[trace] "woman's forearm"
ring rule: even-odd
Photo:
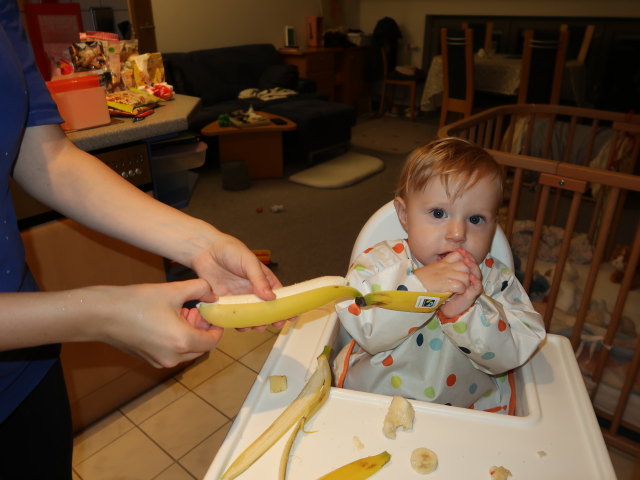
[[[187,317],[180,316],[184,302],[205,298],[210,292],[209,284],[202,280],[190,280],[184,282],[123,286],[94,286],[57,292],[0,293],[0,350],[6,350],[60,342],[99,341],[143,358],[155,366],[169,367],[194,358],[214,348],[222,335],[222,330],[216,327],[190,324]]]
[[[14,175],[15,179],[34,197],[65,215],[91,228],[189,266],[196,256],[210,247],[222,234],[212,226],[155,200],[124,180],[115,172],[91,155],[75,147],[66,137],[57,125],[27,128]]]

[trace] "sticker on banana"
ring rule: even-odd
[[[323,306],[333,301],[345,298],[355,298],[363,296],[357,289],[344,285],[345,279],[339,276],[324,276],[274,290],[277,299],[265,301],[253,294],[224,296],[219,298],[217,302],[210,303],[202,302],[197,306],[202,317],[208,322],[214,325],[225,328],[240,328],[266,325],[291,318]]]
[[[368,306],[372,306],[386,309],[406,312],[427,313],[433,312],[440,308],[449,298],[452,294],[449,292],[440,293],[432,292],[419,292],[399,290],[391,291],[378,291],[369,293],[364,296],[364,303]]]
[[[318,366],[296,398],[255,441],[250,444],[231,464],[223,474],[220,480],[232,480],[241,474],[257,461],[266,452],[286,433],[295,425],[292,438],[305,424],[320,408],[328,398],[331,385],[331,370],[328,359],[330,352],[330,347],[326,347],[317,359]],[[280,479],[286,474],[286,465],[293,440],[291,439],[287,444],[282,455],[281,466]]]

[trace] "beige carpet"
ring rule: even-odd
[[[437,134],[437,122],[420,119],[414,122],[404,118],[382,117],[361,122],[352,128],[351,145],[369,149],[398,154],[407,154],[415,148],[435,138]]]
[[[289,177],[290,181],[304,185],[319,188],[343,188],[354,184],[384,169],[384,162],[379,158],[355,152],[348,152],[310,168],[294,174]]]

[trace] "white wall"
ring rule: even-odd
[[[152,4],[158,50],[162,52],[173,52],[256,43],[271,43],[278,47],[284,44],[284,25],[295,26],[299,44],[304,45],[305,20],[308,15],[319,15],[321,11],[320,0],[232,0],[152,0]]]
[[[359,27],[366,32],[372,32],[378,20],[386,16],[392,17],[399,25],[403,34],[403,45],[401,63],[408,63],[418,66],[422,63],[425,16],[429,14],[509,15],[620,17],[640,17],[640,1],[636,0],[488,0],[484,1],[468,0],[359,0]]]
[[[284,25],[293,25],[296,29],[299,43],[304,46],[305,19],[308,15],[321,14],[323,0],[236,0],[232,1],[210,0],[152,0],[158,47],[159,51],[179,51],[254,43],[271,43],[280,47],[284,40]],[[394,18],[403,32],[404,48],[401,54],[401,62],[421,66],[425,16],[431,14],[577,16],[610,17],[640,17],[640,1],[635,0],[401,0],[341,0],[346,26],[363,29],[367,34],[372,32],[378,20],[386,16]]]

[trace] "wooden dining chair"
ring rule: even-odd
[[[482,48],[487,52],[491,52],[493,49],[493,36],[494,22],[481,22],[471,23],[467,21],[463,21],[460,27],[464,30],[471,29],[473,32],[473,43],[476,49]]]
[[[446,123],[449,112],[461,113],[465,118],[471,115],[474,102],[474,72],[473,49],[473,33],[472,29],[460,30],[450,30],[446,28],[441,28],[441,41],[442,61],[443,83],[442,104],[440,120],[440,127]]]
[[[382,67],[383,77],[381,83],[381,89],[378,116],[383,116],[386,105],[386,97],[388,92],[391,99],[391,104],[390,109],[393,110],[395,103],[395,86],[403,86],[409,88],[409,115],[412,122],[416,116],[416,96],[417,88],[421,78],[419,74],[408,75],[398,72],[394,69],[390,70],[388,61],[386,48],[381,46]]]
[[[524,33],[524,41],[522,58],[520,82],[517,103],[558,104],[559,102],[566,57],[568,38],[568,30],[552,31],[535,31],[527,28]]]
[[[577,60],[583,63],[585,62],[595,30],[595,25],[574,25],[562,24],[559,30],[567,30],[569,33],[569,37],[567,51],[567,60]]]

